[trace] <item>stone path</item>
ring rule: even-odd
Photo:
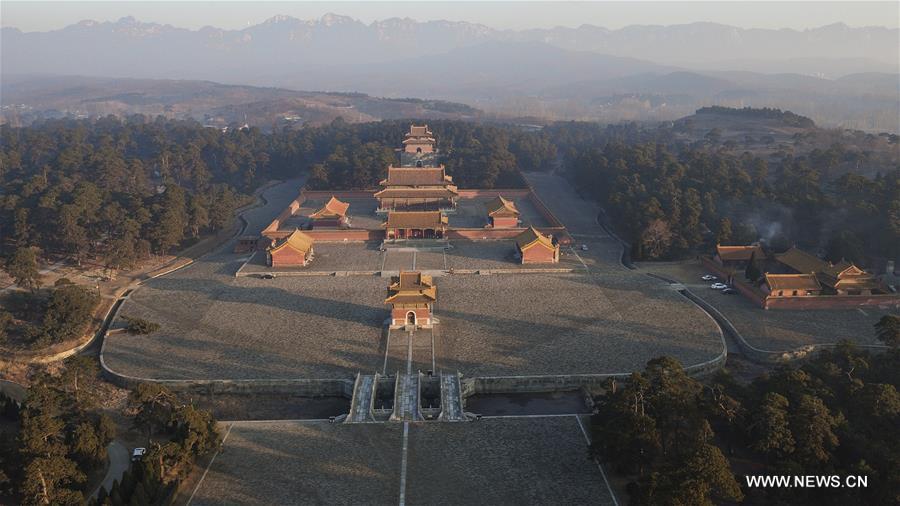
[[[374,422],[373,406],[376,381],[376,377],[372,375],[358,375],[355,383],[352,401],[349,415],[345,422],[348,423],[359,423]]]
[[[439,418],[442,421],[452,422],[461,421],[467,421],[462,408],[459,378],[459,374],[441,374],[441,401],[442,411]]]

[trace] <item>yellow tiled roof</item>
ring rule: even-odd
[[[296,229],[291,234],[279,243],[270,248],[271,253],[277,251],[285,247],[289,247],[296,250],[307,254],[312,248],[315,240],[310,236],[297,229]]]
[[[503,215],[519,216],[519,212],[514,202],[506,199],[499,195],[488,204],[487,203],[488,216]]]
[[[824,271],[829,265],[828,263],[811,254],[803,251],[795,247],[793,247],[783,253],[775,255],[776,260],[800,273],[804,274]]]
[[[345,217],[350,204],[343,202],[332,196],[330,200],[323,207],[309,216],[314,219],[319,218]]]
[[[388,289],[388,296],[385,300],[385,304],[396,304],[427,303],[436,301],[436,287],[431,276],[422,274],[415,271],[402,271],[399,276],[392,277],[392,282]]]
[[[801,290],[816,291],[821,290],[821,286],[814,274],[775,274],[765,273],[765,280],[771,291],[780,290]]]
[[[388,218],[384,225],[387,228],[416,228],[414,229],[440,228],[448,224],[448,219],[439,211],[393,211],[388,213]]]
[[[538,244],[549,249],[554,249],[557,247],[553,243],[552,239],[542,234],[532,226],[515,238],[520,250],[524,250]]]

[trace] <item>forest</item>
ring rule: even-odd
[[[752,108],[748,107],[740,108],[741,109],[717,106],[700,107],[696,112],[698,114],[718,114],[750,119],[773,119],[777,120],[783,124],[789,126],[808,128],[814,127],[815,123],[811,119],[804,116],[798,115],[790,111],[785,111],[775,108]]]
[[[677,360],[665,357],[651,360],[644,370],[623,381],[611,380],[597,401],[592,423],[594,455],[628,478],[630,505],[709,505],[721,503],[819,505],[872,504],[896,504],[900,496],[900,445],[895,430],[900,424],[900,317],[886,316],[875,326],[878,337],[891,348],[882,354],[864,351],[847,342],[821,352],[802,365],[786,365],[764,374],[748,384],[735,380],[726,370],[703,382],[688,377]],[[734,475],[810,475],[865,476],[868,481],[866,488],[750,488]]]
[[[150,253],[166,253],[208,232],[219,230],[231,222],[235,208],[246,202],[253,190],[266,181],[294,177],[309,169],[311,188],[352,189],[376,188],[397,156],[395,152],[410,122],[398,121],[351,125],[339,119],[327,126],[265,134],[255,128],[237,129],[224,133],[193,122],[135,116],[122,120],[111,117],[94,120],[50,120],[24,128],[0,127],[0,248],[7,260],[17,248],[37,247],[43,255],[67,255],[77,262],[93,260],[110,268],[127,268]],[[448,171],[462,187],[522,187],[520,168],[538,168],[556,155],[549,142],[509,128],[443,120],[434,124]]]
[[[736,154],[726,150],[672,142],[670,128],[642,128],[634,125],[608,126],[568,123],[544,129],[563,157],[564,166],[583,195],[598,200],[610,217],[612,227],[632,244],[632,256],[637,259],[678,259],[709,250],[717,244],[746,244],[760,239],[776,251],[795,245],[821,252],[833,262],[845,258],[867,267],[877,258],[896,258],[900,253],[900,164],[871,178],[843,168],[865,162],[866,152],[849,151],[838,145],[796,156],[786,155],[773,161],[746,153]]]
[[[68,360],[58,373],[42,372],[31,382],[27,398],[21,404],[0,393],[0,502],[5,504],[104,505],[115,506],[128,505],[168,504],[178,482],[186,477],[197,458],[219,448],[221,439],[215,420],[210,413],[186,404],[165,387],[155,384],[141,384],[130,392],[124,412],[133,427],[147,435],[147,453],[142,461],[135,462],[109,490],[100,487],[97,497],[88,501],[107,461],[107,446],[116,436],[116,423],[102,408],[110,393],[109,386],[102,381],[96,359],[86,356],[78,356]]]
[[[430,123],[448,171],[461,188],[508,188],[525,186],[521,171],[562,169],[585,196],[601,202],[613,227],[633,244],[633,256],[638,259],[674,259],[706,251],[718,242],[739,244],[762,239],[776,249],[796,244],[836,259],[846,258],[867,266],[874,259],[900,256],[900,167],[895,160],[870,177],[855,169],[884,158],[834,142],[829,148],[764,158],[711,142],[698,144],[675,141],[674,126],[559,122],[534,132],[511,125],[443,120]],[[289,178],[308,170],[311,189],[372,189],[385,175],[388,164],[396,163],[398,146],[411,121],[350,124],[339,119],[326,126],[263,133],[256,128],[236,129],[223,133],[192,122],[135,116],[122,120],[111,117],[94,120],[51,120],[25,128],[0,127],[0,249],[7,262],[18,248],[35,247],[43,254],[67,255],[77,262],[91,260],[112,269],[127,268],[150,253],[166,253],[230,224],[235,208],[248,201],[250,193],[266,181]],[[746,109],[733,114],[788,117],[788,111]]]

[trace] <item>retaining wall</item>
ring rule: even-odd
[[[108,368],[101,354],[102,375],[106,379],[119,387],[131,389],[142,383],[157,383],[177,392],[201,394],[250,394],[259,393],[290,394],[305,397],[341,396],[348,398],[352,397],[353,383],[350,379],[287,379],[213,380],[180,380],[145,378],[131,376],[118,373]]]
[[[602,390],[609,379],[627,379],[631,376],[632,372],[623,373],[568,375],[485,377],[465,378],[461,380],[462,390],[461,394],[464,398],[475,394],[526,393],[541,393],[577,390],[582,388],[592,391]],[[725,365],[728,351],[724,351],[714,359],[701,364],[686,367],[685,371],[692,377],[702,377],[715,372]]]

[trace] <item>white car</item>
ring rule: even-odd
[[[581,250],[584,251],[588,251],[588,246],[586,244],[582,244],[581,246]]]
[[[710,285],[710,289],[721,290],[729,287],[727,285],[723,283],[718,282]]]
[[[703,275],[701,279],[705,281],[713,281],[717,279],[717,277],[713,275],[709,274],[705,274],[707,275]]]
[[[137,462],[141,460],[145,454],[146,452],[146,448],[134,448],[133,453],[132,451],[131,461],[133,462]]]

